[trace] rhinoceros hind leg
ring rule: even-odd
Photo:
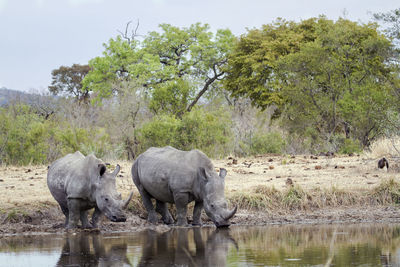
[[[65,225],[63,226],[67,227],[68,226],[69,218],[69,211],[67,207],[63,205],[60,204],[60,207],[62,211],[66,218],[65,221]]]
[[[163,222],[166,224],[173,224],[174,222],[174,221],[169,211],[166,203],[158,200],[156,202],[156,211],[161,214]]]
[[[177,225],[180,226],[188,226],[187,221],[186,215],[187,213],[187,208],[188,200],[189,198],[188,193],[177,193],[175,194],[174,195],[174,201],[176,206],[177,212]]]
[[[148,222],[155,224],[158,222],[158,218],[157,214],[154,209],[154,207],[151,200],[151,195],[145,190],[141,184],[136,184],[139,192],[141,196],[143,201],[143,205],[144,205],[148,213]]]

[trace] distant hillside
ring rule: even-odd
[[[31,95],[21,91],[13,90],[2,87],[4,88],[0,88],[0,106],[6,105],[7,104],[12,101],[19,100],[26,102],[27,99],[29,102],[29,99]]]
[[[46,96],[44,96],[37,94],[28,93],[20,91],[9,89],[3,87],[1,88],[0,89],[0,106],[2,106],[6,105],[11,102],[15,101],[22,102],[29,104],[33,104],[31,103],[37,101],[38,98],[49,98]]]

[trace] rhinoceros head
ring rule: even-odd
[[[116,191],[116,176],[120,170],[120,166],[118,164],[115,170],[111,173],[106,172],[106,166],[103,164],[98,164],[99,176],[97,181],[95,184],[95,198],[97,206],[108,219],[115,222],[122,222],[126,221],[126,217],[123,210],[128,204],[132,197],[133,193],[131,193],[127,200],[123,201],[120,194]]]
[[[227,171],[221,167],[219,176],[214,170],[209,171],[204,168],[200,167],[199,170],[199,178],[203,181],[201,187],[203,198],[203,206],[205,211],[207,215],[214,223],[218,227],[225,227],[230,226],[229,219],[233,217],[236,212],[237,206],[231,210],[228,209],[226,201],[224,195],[224,179],[226,175]]]

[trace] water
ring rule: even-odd
[[[229,229],[218,230],[212,227],[194,228],[174,228],[167,232],[159,233],[149,230],[137,233],[103,234],[74,234],[0,238],[0,266],[37,266],[41,267],[50,266],[400,266],[400,225],[375,225],[361,224],[359,225],[321,225],[297,226],[293,225],[252,227],[234,226]]]

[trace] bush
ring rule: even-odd
[[[250,151],[252,155],[257,154],[274,153],[281,154],[285,146],[285,141],[279,133],[274,132],[270,132],[270,133],[261,134],[259,133],[255,134],[251,140],[250,147]]]
[[[154,117],[152,120],[145,124],[139,129],[137,138],[140,144],[140,152],[143,152],[150,147],[154,146],[161,147],[169,145],[184,150],[199,149],[211,157],[220,157],[226,155],[231,152],[231,147],[230,142],[232,134],[230,124],[231,124],[229,116],[223,112],[217,112],[209,113],[200,108],[196,108],[190,112],[183,115],[181,120],[172,115],[162,115]]]
[[[342,154],[358,153],[362,151],[361,145],[359,141],[357,140],[350,139],[346,138],[341,145],[338,152],[341,154]]]
[[[0,109],[1,126],[0,139],[2,142],[0,149],[0,163],[17,164],[26,164],[33,163],[38,164],[46,162],[46,152],[48,149],[48,145],[46,141],[49,136],[49,130],[51,126],[51,123],[44,120],[34,113],[32,113],[29,107],[25,105],[16,105],[9,108],[4,108]]]
[[[37,114],[27,105],[14,105],[7,108],[0,108],[0,163],[21,165],[34,164],[44,164],[52,161],[68,153],[74,152],[78,150],[86,155],[93,152],[98,157],[102,157],[110,146],[110,139],[103,128],[98,128],[86,129],[74,127],[67,123],[60,123],[53,120],[47,120]]]
[[[165,115],[160,115],[162,116],[157,116],[147,123],[144,124],[138,131],[138,138],[140,145],[140,152],[143,152],[150,147],[162,147],[168,145],[175,146],[177,142],[176,140],[178,129],[180,123],[178,119],[173,116]]]
[[[79,151],[86,155],[93,153],[99,158],[103,157],[106,153],[111,148],[109,135],[105,131],[103,128],[94,128],[90,129],[78,128],[74,128],[68,125],[64,125],[63,127],[60,127],[55,130],[54,142],[54,146],[51,148],[57,150],[57,154],[60,156],[70,153],[74,153],[75,151]]]

